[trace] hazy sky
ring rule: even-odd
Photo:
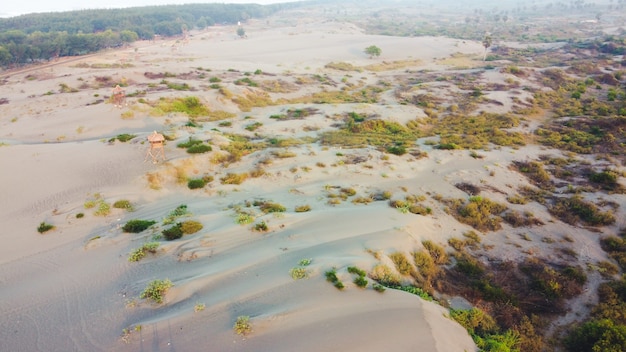
[[[50,12],[102,8],[119,8],[141,6],[194,3],[249,3],[266,4],[286,2],[290,2],[295,0],[197,0],[109,0],[101,1],[69,0],[6,0],[0,7],[0,17],[17,16],[23,14],[38,12]]]

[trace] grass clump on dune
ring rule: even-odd
[[[159,242],[149,242],[144,244],[140,247],[134,250],[129,256],[128,260],[131,262],[135,262],[139,261],[145,257],[147,253],[151,253],[155,254],[159,246]]]
[[[175,285],[168,279],[162,280],[157,279],[150,282],[144,290],[140,295],[140,299],[146,299],[151,300],[159,304],[163,302],[164,296],[170,288]]]
[[[245,336],[252,332],[252,327],[249,320],[251,318],[248,316],[238,316],[234,325],[233,328],[236,334]]]

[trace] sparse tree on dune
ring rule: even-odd
[[[364,49],[366,54],[368,54],[372,59],[375,55],[376,57],[381,55],[382,51],[380,48],[374,45],[372,45]]]
[[[238,27],[236,34],[237,32],[237,34],[240,38],[244,38],[246,35],[246,33],[242,26]]]

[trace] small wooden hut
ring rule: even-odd
[[[163,161],[165,161],[165,157],[164,148],[165,139],[163,135],[155,131],[147,137],[149,144],[149,148],[146,155],[145,162],[150,156],[153,163],[157,163],[160,156]]]

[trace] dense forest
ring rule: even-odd
[[[113,47],[117,47],[141,39],[151,39],[156,35],[167,37],[181,35],[184,30],[199,29],[216,24],[232,24],[252,18],[263,18],[283,9],[298,6],[298,2],[268,5],[248,4],[194,4],[140,7],[120,9],[87,10],[53,13],[38,13],[0,19],[0,68],[15,67],[45,61],[58,57],[82,55]]]

